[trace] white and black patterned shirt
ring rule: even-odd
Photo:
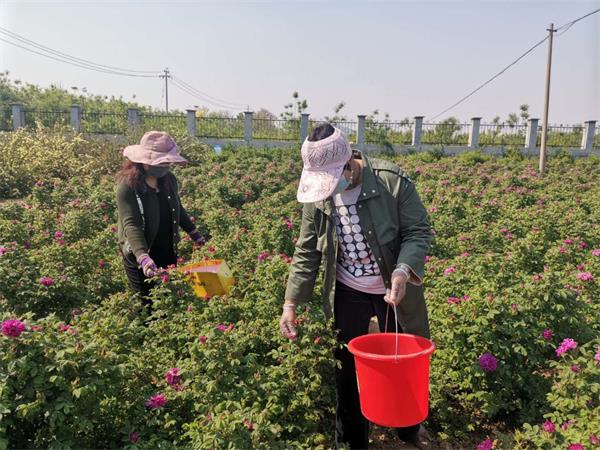
[[[338,240],[337,268],[336,275],[338,281],[354,289],[367,293],[381,295],[386,293],[384,282],[374,256],[362,231],[357,209],[357,200],[361,191],[361,185],[351,190],[334,195],[333,199],[336,209],[335,217]]]

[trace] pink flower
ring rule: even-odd
[[[217,250],[213,247],[211,246],[207,248],[207,250],[209,253],[213,253]]]
[[[570,338],[565,338],[556,350],[556,354],[559,358],[560,357],[564,354],[570,350],[577,348],[577,342]]]
[[[600,346],[598,346],[597,350],[594,357],[594,359],[600,366]]]
[[[167,371],[165,375],[165,379],[168,385],[174,385],[179,384],[181,380],[181,376],[179,370],[179,368],[175,367]]]
[[[587,243],[584,241],[580,241],[579,244],[580,249],[582,249],[582,250],[588,247]]]
[[[98,264],[101,269],[105,267],[106,265],[106,261],[102,259],[101,259]]]
[[[0,246],[0,256],[2,256],[9,251],[8,250],[6,247],[2,246]]]
[[[284,219],[284,222],[287,227],[288,230],[292,230],[293,229],[293,225],[292,221],[288,218]]]
[[[498,366],[497,359],[492,353],[486,352],[480,356],[479,360],[479,364],[482,369],[486,372],[492,372],[496,371]]]
[[[600,444],[600,439],[597,435],[593,434],[591,435],[590,436],[590,443],[594,445],[596,445]]]
[[[554,433],[556,429],[554,423],[550,421],[546,420],[543,424],[542,426],[543,430],[550,434]]]
[[[446,268],[444,272],[444,276],[449,276],[451,274],[456,272],[456,268],[452,266],[453,267]]]
[[[17,319],[10,319],[2,322],[2,326],[1,331],[4,336],[11,337],[18,337],[24,332],[26,328],[25,324]]]
[[[44,276],[40,278],[39,283],[46,287],[49,287],[53,285],[54,284],[54,280],[50,277]]]
[[[460,298],[454,297],[448,297],[447,302],[450,305],[456,304],[460,304],[462,300]]]
[[[429,262],[430,260],[430,256],[426,255],[428,256],[425,256],[425,262]]]
[[[545,329],[542,334],[544,339],[548,341],[549,339],[550,341],[553,337],[553,331],[550,329]]]
[[[201,344],[205,344],[207,341],[207,337],[204,335],[200,335],[202,336],[199,336],[198,340]]]
[[[317,336],[314,340],[315,345],[316,344],[319,344],[320,343],[322,339],[321,336]]]
[[[575,444],[571,444],[568,446],[568,450],[584,450],[584,446],[582,444],[578,443],[573,443]]]
[[[264,261],[269,258],[270,254],[268,251],[262,251],[258,256],[258,260],[260,261]]]
[[[165,395],[161,393],[162,394],[156,394],[150,397],[146,402],[146,407],[150,409],[158,409],[162,407],[167,403],[167,399]]]
[[[60,324],[59,326],[59,330],[63,332],[68,332],[71,334],[77,334],[77,330],[74,328],[69,324]]]
[[[228,331],[227,330],[227,326],[223,324],[220,324],[216,326],[216,329],[222,332]]]
[[[65,234],[61,231],[56,231],[54,235],[54,238],[58,240],[62,238],[64,235]]]
[[[429,212],[434,213],[432,212],[436,212],[438,211],[437,207],[431,207],[429,211]]]
[[[73,308],[71,312],[71,314],[73,317],[78,316],[82,314],[82,312],[80,308]]]
[[[592,255],[596,257],[600,257],[600,249],[596,249],[592,250]]]
[[[581,272],[577,274],[577,279],[583,281],[593,281],[594,279],[593,275],[589,272]]]
[[[538,281],[542,280],[543,276],[541,274],[537,274],[533,276],[533,280],[536,282],[540,282]]]
[[[579,365],[572,365],[571,367],[571,371],[575,373],[577,373],[581,371],[581,369]]]
[[[139,438],[139,433],[137,432],[132,432],[131,434],[130,432],[129,439],[130,443],[134,444],[137,443],[137,442]]]
[[[494,442],[490,439],[488,438],[482,442],[477,446],[477,450],[492,450],[494,447]]]
[[[566,249],[565,248],[561,246],[561,248],[560,246],[558,252],[562,254],[566,253]]]
[[[254,429],[254,425],[252,421],[248,419],[245,419],[243,422],[244,426],[250,431],[253,431]]]
[[[470,253],[469,252],[465,252],[460,255],[461,257],[466,258],[470,256]]]
[[[503,233],[503,234],[508,233],[509,230],[506,228],[504,227],[500,229],[500,232]]]
[[[569,245],[573,244],[573,240],[571,239],[566,239],[563,241],[565,245]]]
[[[568,428],[575,422],[572,420],[566,420],[561,426],[561,430],[564,431],[568,430]]]
[[[161,279],[162,283],[166,283],[165,284],[169,282],[169,275],[167,273],[163,273],[161,276]]]

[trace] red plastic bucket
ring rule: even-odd
[[[430,356],[436,348],[433,342],[423,337],[409,334],[377,333],[356,337],[349,342],[349,350],[354,356],[356,367],[362,413],[368,420],[378,425],[388,427],[404,427],[418,424],[427,418],[428,412]],[[396,351],[396,335],[397,337],[397,354]]]

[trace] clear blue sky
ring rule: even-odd
[[[434,116],[503,68],[544,36],[551,21],[557,27],[600,7],[600,0],[580,1],[341,1],[198,1],[194,2],[10,1],[0,2],[0,26],[52,48],[103,64],[141,70],[170,69],[175,75],[208,94],[232,102],[248,104],[255,110],[263,107],[279,114],[296,89],[309,103],[308,112],[318,118],[331,113],[341,99],[348,103],[344,113],[350,118],[378,109],[396,119],[417,115]],[[600,118],[600,12],[574,25],[569,31],[555,39],[550,117],[550,123],[576,123]],[[52,61],[0,42],[0,70],[9,70],[12,77],[36,84],[86,87],[92,93],[121,95],[128,100],[135,93],[138,102],[160,107],[163,81],[156,79],[135,79],[98,73]],[[542,117],[546,55],[546,43],[499,78],[449,113],[464,120],[481,115],[486,121],[499,114],[504,121],[509,112],[517,112],[520,104],[529,103],[532,116]],[[203,103],[172,87],[170,91],[170,106],[182,109]]]

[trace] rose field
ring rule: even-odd
[[[335,427],[334,330],[323,318],[318,281],[312,302],[299,310],[299,338],[290,342],[281,336],[278,326],[288,270],[300,224],[300,206],[295,197],[302,164],[298,145],[278,149],[226,148],[220,154],[190,138],[177,139],[191,164],[176,170],[183,204],[209,241],[192,255],[192,243],[186,236],[179,246],[181,261],[224,258],[235,273],[236,285],[230,295],[198,300],[182,274],[174,270],[162,273],[152,294],[156,308],[151,318],[140,311],[139,300],[129,293],[117,245],[115,182],[123,145],[66,133],[22,130],[0,136],[0,449],[27,448],[208,448],[333,448]],[[546,175],[538,175],[536,162],[511,151],[498,158],[473,152],[447,158],[436,152],[377,155],[395,161],[409,174],[429,212],[435,236],[426,265],[425,290],[433,339],[437,347],[431,361],[430,414],[426,424],[439,448],[502,449],[506,448],[581,449],[600,448],[600,158],[572,159],[566,152],[550,158]],[[401,444],[389,432],[376,427],[372,434],[374,448],[395,448]]]

